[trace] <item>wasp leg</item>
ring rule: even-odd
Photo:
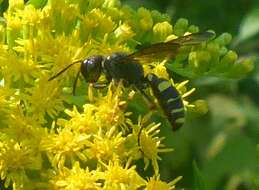
[[[102,82],[98,83],[94,83],[92,84],[93,88],[100,89],[107,87],[108,83],[106,82]]]
[[[142,120],[140,129],[137,136],[138,140],[137,138],[139,148],[143,155],[144,155],[144,153],[141,147],[141,135],[144,128],[144,126],[145,122],[149,120],[154,111],[156,106],[154,102],[153,101],[150,96],[149,96],[145,93],[144,88],[147,86],[144,84],[145,86],[140,87],[138,86],[134,86],[133,88],[141,93],[144,98],[146,101],[150,110],[152,110],[145,116],[144,116],[143,120]]]
[[[142,132],[142,131],[144,128],[142,125],[139,131],[137,136],[137,140],[140,152],[144,155],[144,153],[141,147],[141,141],[140,143],[141,139],[140,140]]]
[[[80,69],[77,73],[75,80],[73,84],[73,93],[72,91],[73,95],[74,97],[76,93],[76,87],[78,79],[80,74]]]
[[[140,92],[146,101],[150,110],[154,110],[156,107],[155,103],[153,101],[150,96],[147,95],[143,89],[136,86],[135,85],[135,89]]]

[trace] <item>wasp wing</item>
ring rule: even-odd
[[[196,45],[209,40],[215,37],[215,33],[207,31],[203,32],[200,32],[191,34],[184,36],[182,36],[176,39],[166,42],[167,43],[178,43],[182,45],[182,46],[191,45]]]
[[[178,51],[180,48],[181,47],[179,43],[155,43],[157,44],[152,44],[151,46],[140,49],[140,50],[129,55],[127,56],[132,59],[137,60],[142,63],[149,63],[155,61],[159,61],[168,58],[174,58],[178,53]]]
[[[167,58],[170,59],[175,58],[178,53],[180,48],[186,46],[190,46],[197,45],[203,42],[207,41],[215,36],[215,34],[211,32],[198,32],[200,33],[195,33],[177,38],[167,42],[156,43],[144,48],[140,49],[140,50],[128,55],[128,58],[137,60],[141,63],[148,63],[156,61],[160,61]]]

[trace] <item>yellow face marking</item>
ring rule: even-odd
[[[171,114],[178,113],[184,111],[184,108],[180,108],[178,109],[173,109],[171,112]]]
[[[180,124],[185,122],[185,118],[183,117],[181,118],[176,119],[175,123],[176,121],[176,123],[180,123]]]
[[[159,83],[158,88],[159,91],[162,92],[170,87],[171,87],[171,83],[167,81],[163,81]]]
[[[171,98],[167,100],[167,103],[169,103],[180,99],[182,97],[179,96],[175,98]]]

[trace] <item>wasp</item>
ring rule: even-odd
[[[78,63],[81,63],[80,69],[77,74],[73,86],[73,94],[75,94],[77,81],[80,73],[82,74],[86,82],[91,83],[94,88],[103,88],[110,82],[113,80],[116,82],[122,81],[125,86],[131,86],[138,91],[150,102],[153,100],[143,91],[149,86],[152,90],[154,95],[172,127],[173,131],[177,130],[183,125],[185,118],[184,104],[180,95],[176,88],[167,80],[159,77],[152,73],[148,74],[144,77],[143,63],[150,63],[155,60],[170,59],[174,59],[179,52],[181,47],[197,45],[214,37],[214,33],[210,32],[199,32],[183,36],[167,42],[156,43],[130,54],[123,52],[115,52],[108,56],[100,55],[95,55],[82,60],[76,61],[72,63],[50,78],[49,81],[53,80],[72,66]],[[105,84],[97,81],[102,73],[108,81]]]

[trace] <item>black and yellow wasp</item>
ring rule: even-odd
[[[171,125],[173,130],[176,130],[183,125],[185,113],[182,99],[179,93],[175,87],[171,85],[170,81],[159,77],[151,73],[144,77],[142,62],[147,62],[151,63],[155,60],[162,60],[166,58],[172,59],[176,57],[181,47],[196,45],[206,41],[214,37],[214,33],[210,32],[200,32],[184,36],[178,38],[167,42],[156,43],[141,49],[131,54],[129,54],[122,52],[116,52],[108,56],[99,55],[95,55],[79,61],[74,62],[50,78],[49,81],[54,79],[75,64],[81,63],[81,67],[76,76],[73,86],[73,94],[75,94],[76,85],[80,72],[88,83],[92,83],[93,87],[98,88],[104,88],[112,79],[116,82],[122,81],[125,86],[130,86],[139,91],[148,101],[152,101],[150,97],[143,91],[150,85],[154,95],[157,99],[159,104]],[[98,82],[99,76],[103,73],[107,79],[107,83],[102,83]]]

